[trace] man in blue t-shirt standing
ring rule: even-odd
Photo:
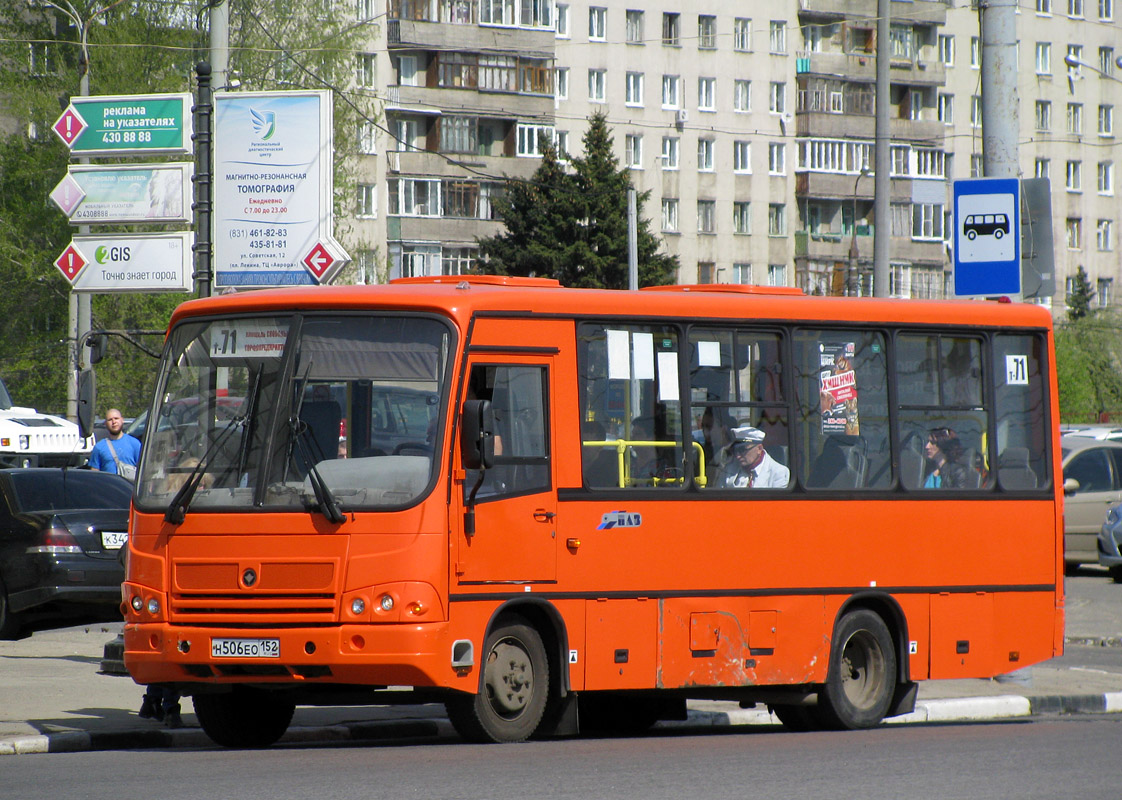
[[[88,465],[95,470],[118,474],[131,481],[135,481],[137,467],[141,450],[141,441],[123,432],[124,421],[121,413],[118,409],[112,408],[105,412],[106,437],[95,444],[88,459]]]

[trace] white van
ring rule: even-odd
[[[83,439],[76,424],[57,416],[40,413],[30,408],[14,406],[5,384],[0,379],[0,467],[51,467],[80,466],[85,464],[93,445],[93,438]]]

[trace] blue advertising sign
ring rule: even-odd
[[[961,297],[1021,295],[1020,200],[1019,180],[1014,178],[982,178],[953,181],[954,266],[954,295]]]

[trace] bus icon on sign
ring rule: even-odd
[[[965,218],[963,231],[965,236],[972,241],[978,236],[992,235],[996,239],[1000,239],[1010,232],[1010,225],[1006,214],[972,214]]]

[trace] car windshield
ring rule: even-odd
[[[434,469],[437,422],[446,403],[446,374],[453,335],[447,323],[427,316],[320,315],[241,318],[184,323],[171,332],[153,414],[156,422],[148,421],[138,487],[137,506],[154,510],[167,509],[183,485],[195,475],[198,484],[186,496],[191,512],[213,508],[322,508],[328,499],[342,509],[400,507],[417,501],[430,485]]]
[[[11,481],[19,510],[23,512],[61,511],[71,509],[128,509],[130,501],[132,486],[126,481],[114,475],[86,470],[72,470],[35,469],[11,474]]]

